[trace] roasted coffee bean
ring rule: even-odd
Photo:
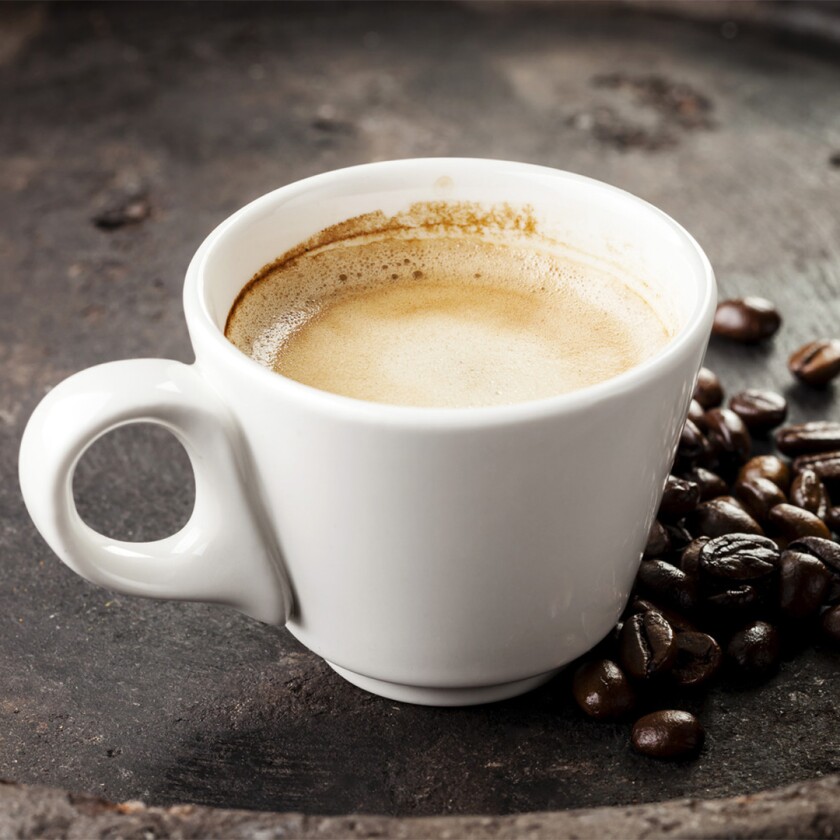
[[[779,394],[768,390],[748,389],[733,396],[729,402],[729,408],[737,414],[752,433],[758,434],[766,432],[783,423],[787,415],[787,401]]]
[[[676,657],[677,649],[673,630],[671,626],[661,614],[656,612],[648,612],[634,615],[626,620],[619,639],[619,660],[627,674],[636,679],[649,679],[670,669]]]
[[[722,478],[712,471],[697,466],[696,468],[688,472],[684,473],[682,477],[698,485],[700,489],[700,501],[707,501],[716,497],[726,494],[727,490],[727,484]]]
[[[710,538],[706,536],[702,536],[695,539],[684,548],[681,554],[680,561],[680,568],[690,577],[696,578],[700,572],[700,557],[701,551],[704,545],[709,542]]]
[[[639,568],[636,581],[643,588],[655,595],[658,591],[685,585],[686,575],[682,570],[673,564],[659,558],[652,558],[647,560],[643,560]]]
[[[762,535],[763,531],[759,524],[738,504],[734,504],[725,497],[721,497],[700,504],[697,509],[686,517],[686,524],[692,534],[699,536],[718,537],[723,535],[736,533]]]
[[[738,474],[738,479],[743,480],[755,477],[765,478],[775,483],[783,492],[787,493],[791,479],[790,470],[786,463],[774,455],[760,455],[752,458],[741,468]]]
[[[831,531],[836,534],[840,534],[840,506],[832,506],[827,508],[824,518],[824,520]]]
[[[791,504],[804,509],[823,519],[826,515],[829,503],[828,495],[824,485],[815,472],[809,468],[804,468],[795,478],[791,486],[790,495]]]
[[[757,588],[750,584],[740,584],[742,585],[729,586],[708,596],[705,600],[705,606],[714,612],[713,619],[724,618],[728,620],[735,616],[748,617],[761,605],[761,597]]]
[[[709,540],[700,550],[700,567],[702,575],[721,584],[739,584],[757,581],[773,573],[779,562],[779,550],[775,543],[769,538],[748,533],[732,533]]]
[[[831,421],[813,421],[804,423],[786,426],[778,430],[775,437],[777,448],[783,453],[791,457],[810,454],[836,451],[840,451],[840,423]]]
[[[808,554],[817,558],[835,574],[840,575],[840,545],[832,540],[813,536],[805,536],[790,543],[788,550]]]
[[[702,425],[704,422],[705,410],[701,404],[696,399],[692,399],[689,406],[687,418],[693,422],[702,430]]]
[[[771,625],[763,621],[755,621],[742,628],[732,636],[727,646],[727,655],[738,667],[742,674],[753,677],[759,677],[769,674],[778,666],[781,646],[778,631]]]
[[[831,581],[824,601],[829,604],[840,603],[840,545],[831,540],[815,537],[805,537],[791,542],[787,550],[807,554],[820,560],[828,569],[831,574]]]
[[[644,551],[644,557],[659,557],[667,553],[671,547],[671,543],[668,533],[658,520],[655,520],[649,532],[648,539]]]
[[[806,468],[812,469],[823,481],[830,482],[836,482],[840,481],[840,451],[835,451],[826,453],[818,453],[807,455],[803,455],[796,458],[793,463],[794,472],[799,472]]]
[[[590,717],[600,720],[615,720],[623,718],[632,711],[636,704],[635,692],[626,676],[616,663],[608,659],[603,659],[585,663],[578,668],[573,677],[572,686],[573,695],[579,707]]]
[[[803,620],[816,616],[827,593],[831,577],[830,572],[820,560],[808,554],[787,550],[782,553],[779,565],[779,607],[782,615],[791,620]]]
[[[751,449],[751,440],[749,432],[743,421],[734,411],[724,408],[715,408],[707,411],[705,418],[705,433],[708,443],[710,453],[726,466],[739,466],[748,460]]]
[[[780,504],[771,509],[768,515],[768,532],[784,545],[801,537],[812,536],[830,539],[831,534],[824,522],[814,514],[802,508],[789,504]]]
[[[663,523],[664,526],[671,542],[671,551],[680,552],[692,541],[693,537],[691,533],[682,525],[678,523]]]
[[[662,603],[679,610],[691,610],[696,604],[696,588],[693,581],[679,568],[661,559],[651,559],[642,562],[637,575],[637,581],[641,588]]]
[[[693,399],[697,401],[705,410],[719,406],[723,402],[724,393],[720,380],[714,372],[705,367],[701,367],[698,373],[695,388],[693,394]]]
[[[687,712],[674,710],[662,710],[643,716],[634,725],[631,732],[631,743],[634,750],[648,757],[667,760],[675,760],[693,757],[701,750],[705,739],[705,731],[695,716]]]
[[[788,367],[792,374],[805,383],[814,386],[824,386],[840,373],[840,340],[834,339],[822,339],[807,343],[799,348],[789,357]]]
[[[718,304],[713,325],[713,334],[742,343],[756,343],[775,335],[781,324],[781,317],[771,301],[758,297],[745,297],[747,298],[726,300]]]
[[[677,657],[670,676],[682,687],[695,687],[707,682],[717,674],[722,661],[722,651],[716,640],[708,634],[700,632],[681,632],[676,635],[677,651]]]
[[[824,636],[831,642],[836,645],[840,646],[840,605],[827,609],[820,618],[820,627]]]
[[[679,441],[677,453],[677,459],[683,464],[692,464],[701,456],[706,452],[708,445],[705,437],[696,424],[687,418],[683,427]]]
[[[659,517],[670,519],[678,519],[696,508],[700,500],[700,489],[698,485],[688,480],[669,475],[665,487],[659,510]]]
[[[658,612],[666,619],[673,629],[679,633],[686,632],[695,632],[698,630],[697,626],[682,614],[672,609],[660,605],[647,599],[639,598],[634,598],[627,609],[627,616],[649,612]]]
[[[768,479],[757,477],[743,480],[738,480],[734,486],[733,491],[736,497],[752,517],[761,524],[766,523],[769,512],[772,508],[787,501],[785,495],[777,485]]]
[[[738,508],[747,513],[749,513],[742,501],[736,497],[731,495],[718,496],[716,501],[724,502],[737,508]]]

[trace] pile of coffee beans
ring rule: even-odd
[[[630,739],[634,750],[657,759],[685,759],[698,755],[706,736],[699,720],[687,711],[661,706],[711,684],[725,669],[736,679],[753,683],[771,676],[779,665],[783,642],[803,646],[816,636],[840,647],[840,546],[833,536],[840,533],[840,506],[833,505],[830,493],[840,491],[840,422],[816,421],[784,426],[788,407],[781,394],[752,388],[733,395],[724,407],[725,392],[716,374],[704,367],[700,372],[674,465],[647,543],[630,602],[616,628],[573,673],[572,693],[583,712],[597,720],[626,720],[647,711],[633,724]],[[782,321],[772,304],[760,298],[721,302],[715,322],[714,334],[747,344],[766,339],[777,331]],[[809,343],[790,356],[789,369],[800,380],[819,387],[840,373],[840,341],[824,340]],[[754,440],[767,439],[773,432],[777,454],[752,455]]]

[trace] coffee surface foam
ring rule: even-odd
[[[322,390],[367,401],[411,406],[466,407],[513,403],[566,393],[608,379],[636,365],[661,349],[672,334],[649,303],[620,277],[526,240],[507,243],[466,236],[426,236],[393,233],[332,243],[269,267],[243,291],[230,313],[224,334],[243,352],[277,373]]]

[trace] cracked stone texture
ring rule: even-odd
[[[790,381],[784,359],[806,338],[836,335],[840,308],[840,167],[840,54],[834,41],[815,39],[812,20],[788,35],[725,6],[722,18],[690,4],[675,18],[665,8],[530,4],[67,5],[0,6],[0,246],[0,552],[0,777],[159,806],[181,802],[308,814],[495,815],[746,794],[840,771],[840,656],[820,647],[788,661],[770,683],[746,691],[727,683],[687,701],[709,730],[708,745],[695,763],[661,766],[628,751],[626,727],[586,721],[570,701],[566,676],[521,699],[472,709],[427,709],[381,700],[349,686],[287,634],[220,608],[130,599],[93,587],[62,566],[41,541],[25,513],[15,478],[17,450],[25,420],[44,392],[73,371],[110,359],[140,355],[192,359],[181,312],[180,289],[187,262],[204,235],[238,206],[275,187],[323,170],[383,158],[455,154],[517,159],[571,169],[617,184],[663,207],[697,236],[716,266],[723,297],[754,292],[776,299],[786,319],[782,333],[768,346],[736,349],[713,343],[707,359],[731,392],[746,384],[781,388],[793,402],[792,419],[839,416],[835,389],[811,391]],[[190,514],[193,484],[185,455],[165,432],[142,427],[116,431],[90,449],[74,479],[79,509],[90,524],[124,539],[151,540],[175,531]],[[507,832],[528,833],[526,824],[506,821]],[[837,794],[830,781],[809,790]]]

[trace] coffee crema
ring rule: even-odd
[[[538,240],[492,241],[478,235],[440,235],[411,231],[390,231],[326,244],[269,265],[241,292],[228,317],[225,334],[242,352],[281,375],[327,392],[372,402],[421,407],[473,407],[515,403],[562,394],[604,381],[643,362],[666,344],[673,333],[651,305],[619,276],[551,249]]]

